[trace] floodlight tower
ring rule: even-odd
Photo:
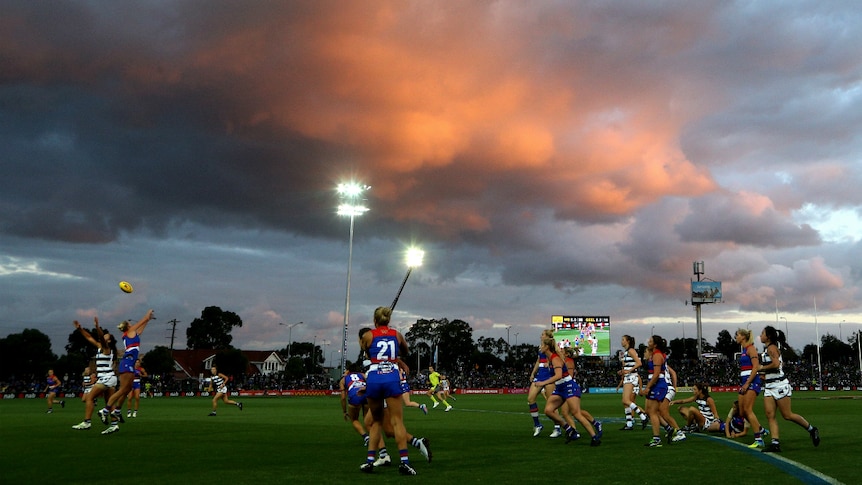
[[[424,257],[424,251],[417,248],[408,248],[405,258],[405,262],[408,268],[405,276],[397,293],[395,298],[390,306],[390,310],[394,311],[395,307],[408,279],[411,274],[413,268],[422,265]]]
[[[350,217],[349,241],[349,253],[348,262],[344,318],[341,351],[340,370],[343,374],[345,367],[345,358],[347,351],[347,338],[349,317],[350,287],[352,260],[352,253],[354,230],[354,218],[367,212],[369,209],[361,204],[362,194],[366,191],[370,189],[370,186],[354,183],[342,183],[337,186],[337,191],[342,201],[338,208],[337,214]]]
[[[702,347],[702,302],[696,303],[692,302],[696,309],[696,322],[697,344],[697,357],[700,361],[703,352]],[[693,264],[693,272],[699,282],[701,281],[701,277],[704,273],[704,261],[695,261]]]

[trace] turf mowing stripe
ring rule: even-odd
[[[714,440],[727,446],[734,446],[754,454],[760,459],[786,472],[804,483],[811,484],[818,484],[843,485],[843,483],[805,465],[783,457],[775,453],[764,453],[757,449],[750,449],[747,445],[730,440],[726,438],[699,433],[689,433],[688,437],[696,436],[702,438]]]

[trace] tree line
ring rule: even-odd
[[[535,362],[538,350],[538,343],[524,343],[512,346],[506,339],[480,336],[475,340],[471,325],[461,319],[418,319],[404,334],[412,352],[404,360],[417,371],[432,365],[439,365],[450,371],[463,372],[470,369],[529,369]],[[0,339],[0,380],[40,378],[53,368],[58,375],[78,375],[90,362],[96,350],[76,330],[71,330],[62,357],[53,354],[49,337],[37,329],[26,329]],[[216,363],[221,371],[229,375],[243,375],[249,363],[241,351],[232,346],[232,330],[243,325],[242,319],[236,313],[211,306],[205,308],[186,330],[186,349],[207,349],[216,351]],[[325,373],[326,350],[315,342],[292,342],[283,348],[276,350],[287,363],[283,378],[298,379],[306,375]],[[850,364],[858,361],[858,332],[844,342],[829,333],[821,336],[820,357],[823,362]],[[157,346],[142,357],[143,365],[152,376],[173,373],[174,361],[169,347]],[[740,349],[729,330],[721,330],[714,345],[702,339],[702,350],[724,355],[731,360]],[[695,338],[676,338],[667,342],[674,358],[697,359],[697,342]],[[783,351],[784,362],[814,362],[817,358],[817,345],[807,344],[800,353],[789,347]],[[358,355],[355,360],[345,359],[348,367],[362,358]],[[640,342],[639,351],[643,352],[645,344]],[[330,362],[328,368],[337,367]]]

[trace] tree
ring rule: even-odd
[[[824,361],[829,362],[834,362],[844,364],[848,364],[854,361],[856,356],[853,351],[855,349],[849,344],[840,340],[835,336],[831,334],[827,334],[821,337],[821,356]]]
[[[740,347],[728,330],[724,329],[719,332],[715,347],[716,352],[723,354],[729,359],[733,359],[735,354],[740,351]]]
[[[284,373],[286,378],[291,379],[299,379],[307,375],[306,369],[302,358],[293,353],[292,352],[290,359],[286,361],[286,365]],[[346,361],[346,365],[349,369],[348,361]]]
[[[671,355],[676,359],[682,359],[686,358],[686,353],[684,350],[684,341],[680,338],[669,340],[668,345]]]
[[[433,355],[432,354],[432,349],[430,344],[425,342],[417,342],[411,345],[407,342],[410,346],[410,355],[407,362],[408,366],[410,366],[413,372],[417,372],[428,367],[431,363]],[[412,369],[415,364],[416,368]]]
[[[79,331],[75,330],[69,334],[65,347],[66,355],[60,357],[56,366],[68,371],[70,375],[78,376],[83,369],[88,366],[95,356],[97,350]],[[96,330],[93,328],[88,330],[91,335],[96,336]],[[96,371],[92,367],[90,371]]]
[[[437,327],[439,338],[437,351],[438,365],[444,367],[450,371],[463,371],[470,363],[470,357],[475,347],[472,335],[472,329],[469,324],[459,319],[454,320],[450,322],[446,319],[442,319]]]
[[[411,355],[406,362],[410,365],[414,362],[412,358],[414,353],[418,354],[417,360],[421,365],[420,369],[415,369],[416,373],[430,365],[433,365],[433,350],[436,346],[439,339],[437,327],[440,323],[436,320],[418,319],[410,328],[404,336],[411,351]]]
[[[517,345],[511,347],[510,359],[508,362],[508,366],[516,370],[531,370],[537,359],[539,346],[525,343]],[[525,379],[530,376],[528,374],[523,378]]]
[[[499,369],[503,368],[503,361],[491,352],[487,352],[476,349],[473,353],[471,360],[473,365],[477,366],[481,369],[486,369],[490,368]]]
[[[291,358],[289,364],[293,365],[297,360],[303,364],[301,366],[303,375],[306,374],[315,374],[319,372],[319,370],[313,359],[314,353],[315,355],[314,349],[318,349],[317,354],[320,354],[319,347],[311,342],[293,342],[291,349]]]
[[[145,354],[142,359],[142,366],[146,369],[148,374],[155,376],[156,375],[162,375],[170,373],[174,370],[175,362],[170,350],[171,349],[165,346],[157,346]]]
[[[494,346],[494,339],[482,336],[480,336],[477,341],[477,348],[482,352],[490,354],[493,354]]]
[[[36,329],[25,329],[19,334],[11,334],[0,340],[0,378],[7,379],[11,377],[21,378],[46,375],[48,369],[56,363],[57,357],[51,350],[51,341],[47,335]],[[58,375],[63,375],[59,369],[54,369]],[[63,372],[69,371],[63,368]]]
[[[472,328],[465,322],[461,320],[450,321],[446,318],[433,320],[421,319],[412,325],[409,331],[405,334],[405,338],[410,348],[421,351],[423,342],[430,349],[427,362],[431,365],[443,367],[451,371],[462,370],[469,364],[476,346],[472,337]],[[496,346],[496,342],[488,342],[492,349]],[[436,356],[437,362],[432,362]]]
[[[187,339],[187,349],[230,349],[232,340],[231,332],[234,327],[242,327],[243,323],[238,315],[229,311],[224,311],[220,308],[215,306],[205,307],[201,314],[201,317],[194,320],[186,331]]]
[[[83,356],[88,360],[94,356],[97,350],[79,331],[75,330],[69,334],[65,348],[67,355],[79,355]],[[97,334],[95,328],[87,330],[95,339]]]
[[[487,337],[479,337],[477,344],[478,348],[481,352],[488,353],[500,358],[508,354],[508,344],[505,339],[501,338],[496,339]]]
[[[786,344],[781,348],[781,356],[784,363],[796,362],[799,358],[799,356],[793,348]]]
[[[219,372],[229,376],[237,377],[245,373],[249,362],[240,349],[226,349],[217,353],[214,359],[214,362],[217,367]]]

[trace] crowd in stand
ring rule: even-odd
[[[736,361],[724,359],[678,360],[671,359],[669,363],[677,373],[680,386],[690,386],[698,382],[705,382],[712,386],[734,386],[738,384],[738,365]],[[527,388],[531,367],[517,369],[509,368],[474,368],[461,372],[443,369],[442,373],[447,375],[455,388]],[[240,376],[231,380],[229,387],[233,390],[254,390],[281,391],[302,389],[315,390],[330,390],[338,388],[337,383],[327,374],[306,375],[298,379],[289,379],[276,375]],[[578,364],[578,380],[582,387],[616,387],[619,382],[618,372],[620,365],[616,359],[582,359]],[[862,386],[862,375],[858,366],[824,362],[822,366],[822,384],[826,387]],[[801,362],[784,363],[784,371],[794,386],[815,386],[818,369],[817,363]],[[195,379],[175,379],[170,376],[161,379],[157,376],[150,380],[152,392],[200,392],[205,384]],[[40,376],[24,379],[16,379],[0,384],[0,393],[20,394],[39,393],[45,389],[44,377]],[[63,392],[81,392],[80,376],[64,376]],[[415,390],[427,389],[426,375],[419,373],[412,376],[410,380],[411,388]]]

